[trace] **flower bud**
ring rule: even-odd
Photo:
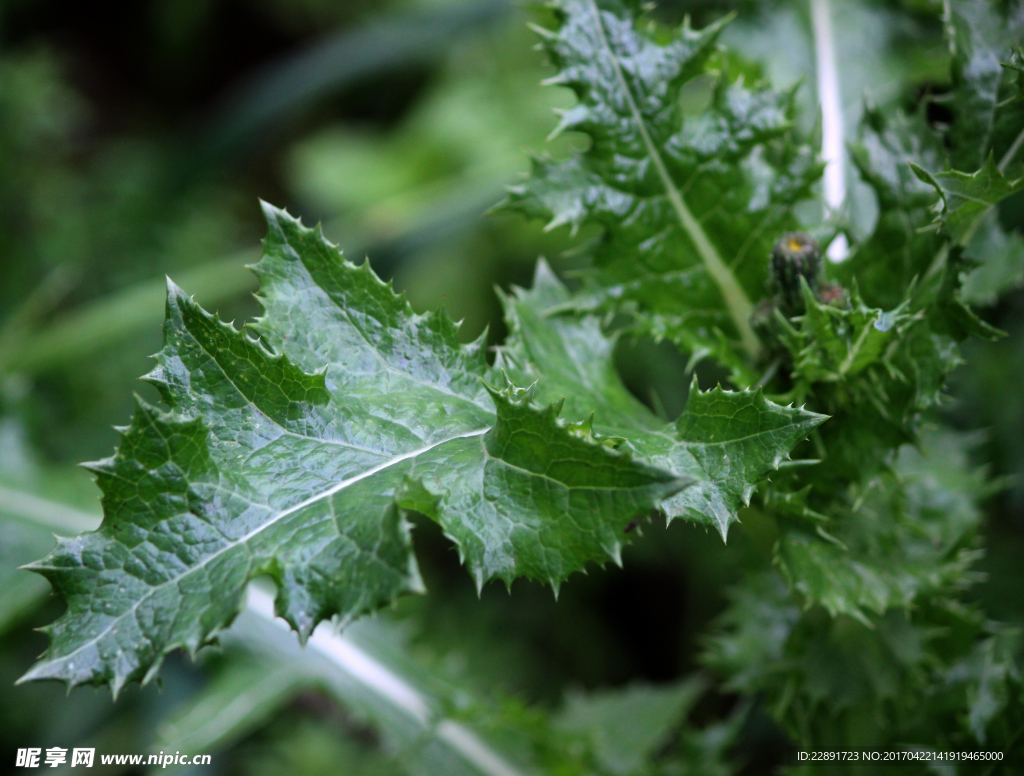
[[[788,317],[802,313],[805,309],[801,289],[801,277],[805,280],[812,292],[817,292],[821,273],[821,251],[817,242],[807,234],[800,232],[790,232],[783,235],[776,243],[771,253],[769,283],[770,290],[779,296],[780,310]]]

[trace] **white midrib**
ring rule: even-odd
[[[71,652],[42,663],[25,676],[24,680],[37,673],[45,666],[66,663],[83,650],[92,646],[110,633],[116,625],[125,618],[134,614],[138,607],[159,591],[170,585],[176,584],[189,575],[203,568],[211,562],[225,553],[242,545],[285,518],[313,504],[323,500],[356,483],[400,463],[424,454],[448,442],[458,439],[480,436],[488,432],[489,426],[449,437],[418,449],[402,454],[336,484],[284,510],[238,539],[227,544],[195,565],[176,576],[152,587],[127,610],[116,617],[103,630]]]
[[[752,305],[732,272],[720,256],[698,220],[693,215],[668,172],[660,153],[648,131],[645,122],[629,86],[617,57],[608,40],[600,12],[594,0],[590,0],[590,6],[595,18],[602,46],[607,52],[646,150],[651,158],[672,207],[683,228],[697,249],[709,274],[718,286],[741,339],[744,350],[753,357],[760,351],[760,344],[750,322]]]

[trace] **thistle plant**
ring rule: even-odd
[[[500,292],[509,336],[489,353],[485,337],[466,344],[444,310],[419,314],[365,263],[356,267],[314,227],[264,204],[268,233],[257,265],[263,315],[240,330],[203,310],[183,290],[169,284],[163,347],[147,380],[159,390],[165,409],[140,400],[114,456],[90,465],[104,496],[100,529],[67,539],[29,568],[45,576],[68,609],[48,630],[51,646],[23,679],[60,679],[70,687],[152,681],[173,649],[195,653],[216,641],[241,611],[248,583],[261,576],[273,581],[275,611],[304,641],[323,620],[349,622],[423,589],[408,514],[420,513],[438,524],[478,587],[527,577],[558,589],[578,571],[621,561],[621,549],[651,515],[702,524],[726,540],[747,523],[766,525],[774,537],[771,562],[749,570],[704,645],[706,676],[680,696],[638,696],[629,701],[680,716],[702,692],[734,693],[768,712],[800,748],[904,747],[1020,751],[1024,721],[1015,632],[990,620],[967,592],[975,580],[981,500],[993,490],[984,471],[971,465],[971,438],[944,426],[938,408],[964,339],[1002,336],[973,310],[962,290],[982,274],[997,292],[1013,281],[994,272],[986,248],[1006,236],[997,215],[1000,203],[1024,188],[1024,107],[1014,49],[1024,31],[1016,4],[950,0],[944,16],[951,53],[950,126],[934,126],[923,114],[866,108],[848,155],[880,207],[872,231],[860,239],[838,219],[814,216],[823,167],[815,142],[798,128],[796,91],[741,76],[742,55],[718,43],[729,18],[708,26],[667,28],[621,0],[555,0],[535,30],[556,74],[547,81],[576,95],[554,130],[585,134],[588,147],[560,158],[538,155],[529,178],[511,189],[501,209],[591,237],[578,246],[590,264],[568,282],[540,260],[531,288]],[[627,390],[613,363],[615,341],[625,335],[665,341],[724,376],[717,386],[689,382],[685,410],[672,422],[660,417]],[[697,762],[713,728],[684,734],[669,757],[652,745],[620,769],[594,738],[572,749],[567,727],[526,715],[514,723],[529,731],[537,766],[557,772],[674,773]],[[697,79],[711,83],[710,102],[698,115],[683,115],[679,94]],[[850,256],[838,264],[824,254],[841,232]]]

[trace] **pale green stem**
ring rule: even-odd
[[[1006,169],[1024,143],[1024,129],[1022,129],[998,165],[998,168],[1001,173],[1005,173]]]
[[[709,274],[718,287],[740,336],[743,347],[750,356],[756,356],[760,349],[760,343],[750,323],[752,304],[732,272],[721,257],[699,222],[693,215],[671,177],[658,149],[652,139],[617,58],[607,38],[600,12],[594,0],[590,0],[590,5],[596,19],[602,45],[609,54],[617,77],[644,144],[667,194],[668,199],[682,226],[695,246]]]
[[[825,163],[823,178],[823,189],[826,211],[829,215],[841,210],[846,198],[844,131],[838,72],[829,0],[811,0],[811,9],[819,101],[821,106],[822,130],[822,158]],[[828,256],[834,262],[844,261],[848,254],[848,246],[845,236],[840,233],[828,247]]]
[[[412,728],[421,737],[433,736],[440,745],[450,750],[482,776],[524,776],[526,775],[468,727],[458,721],[438,716],[422,692],[354,641],[339,633],[330,622],[320,624],[309,638],[303,651],[314,653],[328,662],[337,674],[338,683],[328,683],[341,688],[341,699],[348,701],[360,691],[370,693],[388,705],[392,711],[405,719],[404,729]],[[243,619],[253,616],[278,632],[294,650],[297,646],[297,640],[289,625],[276,614],[273,596],[257,584],[249,586]],[[258,633],[256,639],[265,640],[266,636]]]
[[[44,526],[61,535],[72,536],[85,531],[95,530],[99,526],[100,516],[73,508],[48,498],[41,497],[19,490],[0,485],[0,501],[3,505],[3,512],[24,521]]]

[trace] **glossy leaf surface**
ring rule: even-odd
[[[614,0],[566,0],[553,4],[561,25],[555,30],[538,29],[544,48],[559,71],[549,82],[573,89],[579,104],[563,113],[558,129],[585,132],[593,141],[589,150],[561,161],[537,159],[529,182],[512,189],[507,207],[548,222],[548,227],[598,225],[603,233],[593,249],[595,266],[574,305],[577,309],[634,312],[638,331],[671,339],[687,351],[714,356],[730,367],[739,383],[753,383],[741,357],[735,356],[727,341],[739,342],[747,356],[757,353],[759,343],[750,327],[751,300],[763,294],[766,257],[777,234],[797,226],[791,208],[807,196],[820,171],[812,153],[791,137],[793,94],[733,81],[715,51],[721,22],[698,31],[685,24],[665,41],[643,31],[626,6]],[[679,91],[698,76],[713,79],[711,105],[698,116],[683,118]]]
[[[337,615],[345,620],[387,604],[402,592],[421,589],[402,508],[414,508],[438,520],[478,582],[526,576],[557,584],[589,561],[617,557],[621,527],[690,481],[632,458],[559,421],[554,406],[537,406],[526,389],[490,386],[505,379],[485,362],[481,344],[460,345],[455,324],[442,312],[419,316],[368,268],[345,263],[337,249],[281,211],[266,207],[270,232],[258,272],[266,314],[255,326],[262,343],[207,314],[172,284],[169,291],[165,344],[148,379],[160,389],[169,413],[140,403],[115,457],[92,465],[104,494],[105,521],[99,531],[62,541],[50,556],[33,565],[68,602],[68,612],[49,629],[52,647],[26,678],[62,678],[70,684],[110,682],[116,691],[127,680],[153,677],[165,653],[178,646],[195,651],[236,616],[247,581],[266,574],[278,584],[277,612],[305,637],[319,621]]]
[[[723,533],[754,486],[821,417],[769,404],[760,394],[693,393],[690,411],[670,431],[659,430],[650,413],[626,393],[605,354],[580,373],[567,373],[559,362],[524,368],[506,356],[507,373],[486,363],[481,342],[463,345],[445,312],[418,315],[365,265],[355,268],[315,231],[268,205],[269,236],[257,271],[265,314],[253,327],[259,340],[206,313],[173,284],[169,288],[164,347],[148,380],[159,388],[169,412],[140,402],[115,457],[91,465],[103,492],[106,518],[100,530],[62,541],[50,556],[32,565],[68,601],[69,611],[49,629],[52,647],[26,678],[59,678],[73,684],[148,680],[173,647],[196,651],[233,620],[249,580],[267,575],[277,584],[277,611],[305,638],[318,622],[336,615],[346,621],[421,588],[403,509],[415,509],[438,521],[478,583],[524,576],[557,585],[591,561],[618,560],[625,526],[654,507],[715,524]],[[556,321],[544,319],[536,310],[529,336],[562,346]],[[566,294],[554,279],[542,273],[534,297]],[[635,437],[628,447],[604,437],[604,426]],[[509,343],[507,355],[528,349],[519,330]],[[559,419],[568,395],[573,423]],[[602,418],[596,434],[586,413]],[[693,495],[676,500],[686,485]]]
[[[762,391],[726,391],[719,387],[702,393],[693,382],[684,412],[674,423],[664,423],[626,391],[615,372],[612,360],[613,340],[603,334],[596,317],[558,314],[566,307],[571,295],[543,263],[539,265],[531,291],[518,290],[505,300],[506,312],[513,333],[503,355],[508,373],[523,382],[545,375],[538,385],[545,399],[565,396],[570,413],[580,413],[587,407],[597,409],[593,429],[599,435],[627,440],[625,444],[652,463],[691,476],[696,483],[662,502],[668,518],[681,517],[712,525],[725,537],[741,506],[747,504],[756,484],[785,460],[793,446],[825,420],[824,416],[800,408],[781,406],[765,398]]]

